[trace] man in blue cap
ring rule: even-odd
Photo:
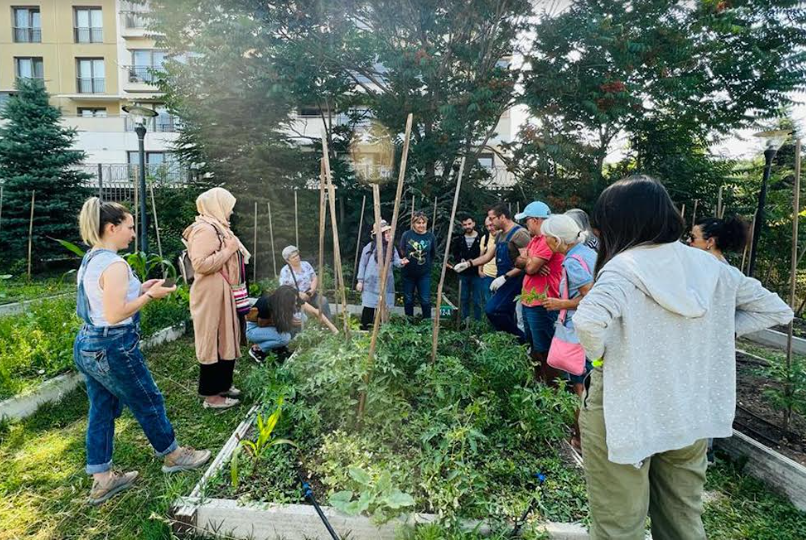
[[[549,207],[541,201],[535,201],[526,206],[522,213],[516,215],[516,219],[524,224],[532,237],[525,251],[516,262],[516,266],[525,270],[521,300],[523,308],[523,320],[527,343],[531,346],[531,356],[535,366],[536,376],[548,384],[555,384],[555,379],[561,376],[560,372],[547,365],[547,356],[554,333],[554,328],[558,312],[545,310],[542,303],[547,297],[559,298],[559,287],[562,276],[563,255],[552,251],[546,242],[541,230],[542,224],[551,214]]]
[[[490,290],[494,293],[485,306],[485,312],[494,329],[514,334],[521,343],[525,343],[524,333],[517,327],[516,307],[515,298],[522,290],[523,271],[515,266],[515,261],[526,248],[530,240],[530,235],[525,229],[513,221],[509,208],[503,204],[498,204],[489,210],[488,215],[498,231],[496,238],[496,249],[471,260],[459,263],[453,267],[456,272],[461,272],[468,268],[485,264],[495,257],[497,269],[497,276],[490,286]]]

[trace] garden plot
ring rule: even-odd
[[[430,364],[430,327],[393,323],[382,328],[374,366],[367,359],[369,336],[357,335],[348,343],[341,337],[307,331],[298,338],[295,355],[280,367],[253,371],[247,388],[259,394],[259,429],[248,421],[217,459],[220,469],[213,468],[189,499],[179,500],[179,519],[223,532],[249,535],[260,519],[268,528],[294,518],[294,512],[309,513],[293,505],[303,505],[298,473],[311,483],[314,493],[336,522],[357,534],[368,526],[380,537],[392,537],[400,519],[435,521],[449,528],[465,523],[481,523],[493,533],[511,528],[537,493],[533,473],[546,475],[531,521],[571,523],[584,521],[587,512],[584,479],[574,463],[563,459],[561,449],[576,403],[574,395],[535,384],[526,352],[510,336],[498,333],[443,331],[437,362]],[[577,525],[556,538],[578,538],[585,530]],[[367,396],[364,416],[355,413],[363,391]],[[257,442],[264,434],[259,445],[238,444],[237,438]],[[293,444],[270,444],[280,438],[289,439]],[[279,420],[275,426],[270,416],[279,411]]]

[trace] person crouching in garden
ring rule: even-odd
[[[582,299],[590,290],[593,284],[593,272],[596,265],[597,253],[586,244],[587,232],[581,229],[575,219],[568,215],[559,214],[550,217],[541,225],[541,232],[548,247],[555,253],[563,255],[561,280],[559,286],[559,298],[550,297],[542,301],[542,307],[550,312],[560,312],[556,323],[563,326],[563,339],[578,343],[573,326],[573,318],[576,308]],[[583,367],[584,372],[575,374],[565,373],[575,393],[581,398],[584,391],[584,379],[593,366],[587,358]],[[578,421],[579,409],[577,409],[571,443],[575,448],[580,449],[580,443]]]
[[[240,391],[232,385],[235,361],[240,355],[241,328],[232,288],[245,288],[244,265],[249,262],[250,254],[230,228],[230,220],[236,201],[235,197],[227,190],[217,187],[200,194],[196,201],[198,214],[195,222],[184,231],[183,236],[195,275],[190,291],[190,307],[194,328],[196,355],[200,365],[198,392],[204,399],[203,408],[224,409],[238,405]]]
[[[422,312],[422,319],[431,319],[431,273],[433,260],[436,256],[436,239],[433,232],[427,230],[428,226],[428,219],[423,212],[414,212],[411,229],[403,233],[400,242],[400,252],[409,263],[402,270],[402,283],[405,313],[407,317],[414,318],[415,292],[417,292]]]
[[[163,397],[156,385],[140,350],[139,312],[147,304],[165,297],[175,291],[175,287],[163,287],[164,280],[149,280],[141,284],[128,264],[116,253],[129,246],[135,235],[133,218],[126,208],[116,203],[103,203],[95,196],[85,202],[79,216],[80,231],[83,241],[92,248],[85,254],[77,274],[77,314],[84,322],[75,340],[73,352],[75,364],[84,377],[90,405],[86,439],[87,459],[86,472],[94,477],[89,499],[90,504],[100,504],[132,485],[138,475],[137,471],[118,473],[111,470],[116,419],[121,415],[124,405],[130,409],[157,455],[163,458],[163,472],[174,472],[199,468],[210,459],[210,451],[178,446],[173,427],[166,414]]]
[[[391,262],[393,267],[398,268],[408,265],[408,260],[400,258],[391,238],[391,228],[385,220],[381,220],[381,222],[373,227],[371,240],[362,250],[357,278],[356,290],[362,293],[362,303],[361,330],[367,330],[373,324],[377,307],[381,297],[380,284],[381,269],[384,263],[384,257],[387,249],[392,249],[392,255]],[[384,300],[387,308],[393,307],[395,302],[394,274],[390,267],[385,285]],[[376,234],[382,234],[383,253],[378,252]]]
[[[297,246],[290,245],[283,248],[282,255],[287,264],[281,269],[279,280],[280,285],[290,286],[297,289],[300,300],[318,308],[321,302],[321,309],[326,318],[332,321],[332,316],[328,300],[324,295],[319,293],[319,279],[312,265],[306,261],[302,261]]]
[[[731,436],[736,402],[735,337],[790,322],[794,313],[777,295],[764,289],[760,283],[698,249],[692,249],[679,241],[686,225],[661,183],[647,176],[638,176],[616,182],[601,193],[592,215],[592,226],[600,232],[600,247],[593,287],[580,303],[573,319],[576,333],[594,367],[587,381],[579,421],[591,519],[591,537],[644,540],[647,511],[654,539],[705,539],[702,496],[706,469],[706,438]]]
[[[316,308],[307,302],[301,300],[295,287],[283,285],[270,294],[263,294],[255,303],[246,317],[246,338],[253,343],[249,351],[249,356],[259,363],[264,361],[268,353],[274,353],[280,361],[288,357],[289,353],[287,346],[291,341],[293,333],[299,329],[301,322],[297,317],[298,312],[314,320],[318,320],[335,334],[339,332],[328,318]]]

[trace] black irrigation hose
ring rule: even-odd
[[[302,474],[298,472],[298,477],[301,483],[303,492],[305,498],[310,501],[329,533],[333,540],[341,540],[329,522],[315,498],[310,484],[303,478]]]
[[[534,474],[534,476],[538,482],[536,487],[537,493],[533,495],[529,505],[517,522],[513,529],[510,532],[509,537],[517,537],[521,529],[526,522],[526,520],[531,512],[536,508],[539,503],[539,496],[542,490],[541,489],[542,485],[546,479],[545,475],[539,472]]]

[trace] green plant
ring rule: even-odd
[[[177,275],[176,267],[168,260],[161,257],[157,254],[152,254],[148,255],[142,251],[125,255],[126,260],[133,270],[136,275],[143,281],[149,279],[149,276],[155,275],[157,268],[161,269],[160,278],[164,275],[169,278],[176,279]]]
[[[788,436],[789,426],[793,412],[806,416],[806,366],[803,361],[797,358],[793,358],[790,364],[779,358],[770,361],[769,366],[759,369],[759,373],[773,382],[773,385],[765,389],[764,394],[773,408],[782,413],[782,427],[785,437]]]
[[[268,418],[264,420],[263,415],[259,413],[256,420],[257,432],[257,436],[255,440],[242,440],[241,444],[250,454],[256,460],[261,459],[267,450],[274,446],[285,444],[296,446],[293,442],[287,439],[280,439],[272,438],[273,433],[282,412],[283,399],[281,396],[278,400],[276,409]]]
[[[368,512],[376,522],[384,522],[398,514],[403,510],[416,505],[413,497],[394,486],[391,474],[385,470],[376,481],[367,472],[357,467],[350,467],[348,473],[353,482],[355,490],[342,490],[331,495],[329,501],[331,505],[349,515],[356,515]]]

